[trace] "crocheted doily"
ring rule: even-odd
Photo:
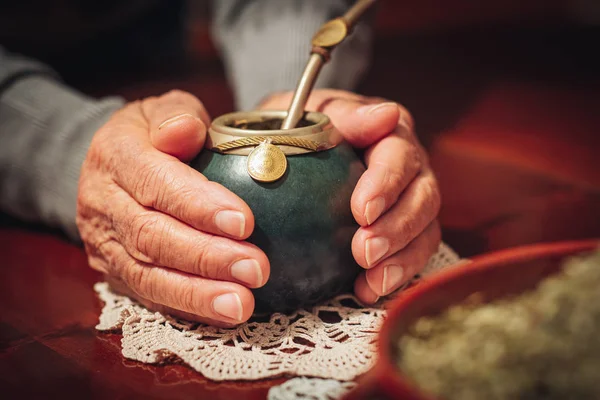
[[[127,297],[112,292],[107,283],[97,283],[95,289],[105,304],[96,328],[101,331],[122,331],[122,353],[127,358],[147,363],[168,363],[177,358],[209,379],[220,381],[227,380],[254,380],[285,375],[306,376],[349,381],[369,370],[375,362],[377,334],[385,316],[383,301],[374,306],[366,307],[350,294],[342,295],[309,310],[299,310],[289,315],[273,314],[268,321],[250,321],[234,328],[218,328],[177,319],[148,310]],[[423,272],[423,276],[459,262],[459,258],[448,246],[441,244],[439,250],[431,259]]]
[[[356,383],[352,382],[341,382],[336,380],[315,378],[298,377],[288,380],[280,385],[272,387],[268,393],[267,400],[336,400],[340,398],[356,387]]]

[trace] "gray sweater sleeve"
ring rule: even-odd
[[[213,36],[223,56],[230,82],[234,91],[237,107],[241,109],[252,109],[270,92],[294,89],[308,59],[311,46],[310,40],[319,27],[328,20],[343,15],[355,0],[213,0],[214,19]],[[359,23],[350,37],[334,50],[331,61],[323,68],[315,87],[323,87],[354,90],[369,64],[372,38],[371,26],[365,23]]]
[[[79,237],[75,222],[77,188],[80,168],[93,134],[124,103],[120,98],[92,99],[63,85],[49,68],[34,61],[10,54],[0,48],[0,210],[13,215],[23,220],[61,229],[75,240]]]

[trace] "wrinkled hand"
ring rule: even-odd
[[[192,95],[174,90],[158,98],[151,98],[129,104],[119,111],[96,133],[81,171],[78,200],[77,224],[92,267],[108,275],[108,279],[119,289],[136,298],[147,307],[164,311],[188,319],[219,325],[232,325],[248,319],[254,310],[254,298],[249,288],[264,286],[269,276],[269,262],[264,253],[255,246],[243,241],[254,229],[254,218],[250,209],[240,198],[219,184],[208,181],[205,177],[182,162],[190,159],[201,151],[210,119],[202,104]]]
[[[440,194],[435,177],[428,163],[427,155],[414,134],[412,117],[403,106],[377,98],[370,98],[339,90],[314,90],[306,109],[327,114],[346,140],[355,147],[366,149],[364,159],[367,169],[357,184],[351,200],[351,210],[360,227],[353,238],[352,249],[355,260],[367,271],[360,275],[355,284],[355,294],[364,302],[373,303],[381,296],[389,294],[420,272],[437,249],[440,241],[440,229],[436,219],[440,206]],[[291,100],[291,93],[272,95],[259,106],[264,109],[287,109]]]

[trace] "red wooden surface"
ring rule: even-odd
[[[95,331],[101,304],[91,288],[101,277],[89,268],[82,250],[50,236],[6,229],[0,231],[0,252],[2,256],[2,278],[0,284],[0,383],[3,398],[93,398],[114,399],[118,398],[177,399],[264,399],[270,385],[282,382],[278,380],[247,383],[220,383],[209,382],[193,371],[181,365],[151,366],[127,360],[120,355],[120,335]]]
[[[437,173],[444,197],[441,221],[449,235],[454,235],[455,245],[464,254],[477,254],[490,249],[497,249],[536,242],[594,237],[600,234],[600,165],[597,152],[600,148],[600,115],[594,111],[600,108],[600,97],[594,88],[577,90],[560,85],[553,86],[531,83],[499,82],[492,85],[479,96],[474,106],[467,110],[454,128],[441,134],[431,150],[432,161]]]

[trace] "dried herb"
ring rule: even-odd
[[[517,296],[481,305],[472,300],[452,307],[439,316],[420,318],[405,335],[398,339],[398,367],[421,388],[448,400],[517,399],[600,399],[600,251],[593,254],[570,259],[561,272],[542,281],[536,289]]]

